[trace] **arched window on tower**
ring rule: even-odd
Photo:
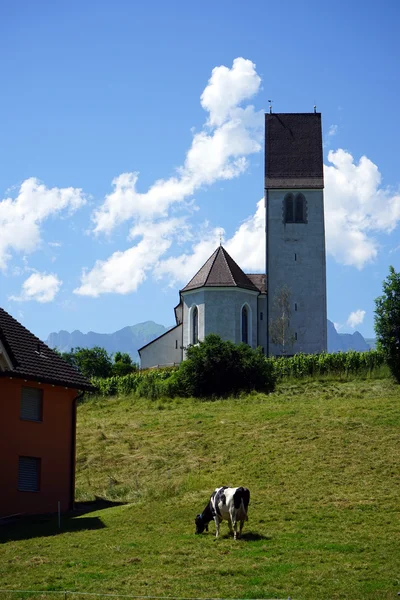
[[[249,343],[248,339],[249,337],[248,333],[249,327],[248,316],[249,318],[248,310],[246,306],[242,306],[242,313],[241,317],[242,321],[242,342],[243,342],[247,344]]]
[[[303,223],[305,222],[305,199],[303,195],[302,194],[298,194],[295,199],[295,222],[298,223],[300,222]]]
[[[294,221],[294,205],[293,198],[292,194],[289,194],[285,197],[284,202],[284,217],[285,223],[290,223]]]
[[[198,310],[196,306],[195,306],[192,311],[192,343],[193,345],[198,343]]]

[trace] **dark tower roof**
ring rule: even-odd
[[[21,378],[70,387],[82,390],[92,390],[93,388],[85,377],[29,331],[4,310],[0,308],[0,340],[4,347],[12,367],[0,372],[0,376]]]
[[[254,284],[240,268],[223,247],[219,246],[212,255],[201,268],[185,287],[181,290],[182,292],[203,287],[237,287],[252,290],[259,292],[259,290]]]
[[[320,189],[324,188],[323,175],[323,162],[321,113],[272,113],[266,114],[265,157],[265,188],[315,188]]]

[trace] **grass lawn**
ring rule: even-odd
[[[400,588],[400,522],[399,518],[400,466],[400,387],[387,379],[356,381],[317,381],[280,384],[276,392],[268,396],[259,394],[211,402],[180,400],[151,402],[132,398],[92,400],[79,406],[77,439],[77,500],[88,501],[98,496],[115,502],[115,506],[64,519],[59,534],[56,519],[33,519],[0,528],[0,589],[60,590],[194,598],[213,598],[372,599],[396,598]],[[222,538],[216,540],[212,523],[208,534],[194,535],[194,516],[202,511],[212,490],[219,485],[246,485],[250,490],[249,522],[245,524],[243,539],[236,542],[229,536],[227,523],[221,525]],[[0,600],[18,599],[21,595],[0,593]]]

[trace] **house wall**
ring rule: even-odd
[[[289,189],[267,190],[267,269],[269,322],[277,316],[274,306],[275,297],[283,287],[287,286],[291,293],[291,310],[290,329],[297,337],[292,346],[287,348],[286,354],[294,354],[299,352],[310,353],[318,353],[327,350],[326,274],[323,190]],[[303,194],[307,202],[306,223],[284,223],[284,213],[283,204],[284,198],[290,191],[294,195],[299,192]],[[270,340],[269,351],[271,355],[281,354],[282,349]]]
[[[161,336],[157,338],[152,342],[140,350],[141,368],[144,369],[159,366],[164,366],[178,364],[182,361],[182,323]]]
[[[74,478],[75,458],[72,454],[75,450],[75,423],[74,399],[79,395],[77,390],[17,379],[0,378],[0,517],[16,514],[26,514],[56,512],[60,500],[62,512],[71,508],[71,478]],[[18,491],[18,470],[19,456],[41,458],[40,487],[39,492],[26,492]],[[43,390],[43,401],[42,422],[20,420],[21,386],[36,387]]]

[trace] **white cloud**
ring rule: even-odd
[[[230,118],[230,114],[233,108],[237,107],[240,103],[254,95],[258,92],[261,80],[255,71],[255,65],[250,60],[246,60],[242,58],[236,58],[231,69],[224,66],[220,66],[213,69],[212,74],[207,86],[201,96],[201,104],[203,108],[209,112],[208,124],[211,126],[220,126]]]
[[[146,278],[148,272],[152,271],[159,258],[170,248],[174,235],[181,231],[185,234],[185,221],[181,219],[171,219],[158,222],[142,223],[131,230],[131,237],[134,238],[138,236],[142,238],[138,244],[124,251],[118,251],[112,254],[108,259],[96,261],[95,266],[89,271],[84,270],[81,279],[81,285],[73,291],[79,295],[96,297],[104,293],[114,293],[125,294],[135,291]]]
[[[347,320],[347,325],[353,329],[358,325],[362,324],[363,321],[365,316],[366,312],[365,310],[358,309],[355,311],[351,312]]]
[[[112,181],[113,189],[93,215],[94,233],[109,233],[126,220],[131,222],[130,238],[139,237],[139,241],[126,250],[113,253],[109,258],[97,261],[92,269],[84,270],[76,294],[94,296],[112,292],[125,294],[136,290],[151,273],[157,279],[166,278],[171,285],[187,283],[218,245],[222,229],[205,223],[200,230],[183,223],[182,219],[171,219],[170,212],[191,205],[194,191],[217,182],[237,177],[247,169],[247,156],[261,151],[264,116],[263,111],[256,112],[253,105],[243,105],[259,91],[261,81],[252,62],[238,57],[230,68],[220,66],[215,68],[201,96],[201,105],[208,113],[203,129],[197,133],[193,132],[193,140],[182,165],[170,179],[156,180],[144,194],[137,191],[138,172],[122,173]],[[339,149],[328,154],[329,164],[325,166],[325,215],[327,250],[339,263],[362,268],[376,257],[379,248],[375,234],[392,232],[400,219],[400,196],[381,186],[381,177],[377,166],[365,156],[357,164],[350,153]],[[265,223],[264,204],[262,199],[257,205],[255,213],[242,223],[231,238],[222,242],[232,256],[245,271],[262,272],[265,268]],[[177,255],[170,251],[179,231],[183,239],[192,241],[190,250]],[[329,141],[338,131],[338,125],[331,125],[326,137]]]
[[[155,269],[155,274],[158,278],[165,277],[170,280],[171,285],[188,283],[195,274],[212,254],[221,241],[228,252],[245,272],[263,272],[265,268],[265,221],[264,198],[257,203],[257,208],[255,214],[244,221],[230,239],[224,240],[224,229],[216,227],[211,229],[207,224],[198,232],[197,240],[192,246],[190,253],[186,253],[159,261]]]
[[[168,209],[172,204],[182,202],[190,198],[195,191],[204,186],[208,186],[219,180],[231,179],[238,176],[247,169],[247,155],[261,151],[264,116],[263,111],[256,112],[251,104],[244,108],[239,106],[244,101],[250,98],[258,91],[261,79],[256,72],[254,62],[240,58],[235,58],[231,70],[224,66],[216,67],[201,97],[202,106],[209,114],[203,130],[193,135],[192,144],[188,151],[183,165],[177,169],[177,174],[166,180],[157,180],[144,194],[136,190],[138,172],[124,173],[113,179],[113,190],[105,199],[104,203],[93,215],[95,233],[109,233],[118,225],[130,219],[148,219],[167,215]]]
[[[325,178],[325,218],[327,251],[341,264],[352,266],[362,269],[366,264],[373,261],[377,257],[379,246],[374,236],[379,233],[390,233],[397,225],[400,220],[400,193],[394,193],[388,188],[381,187],[381,175],[377,166],[364,155],[356,165],[352,155],[342,149],[329,152],[328,159],[331,165],[325,166],[324,172]]]
[[[59,290],[62,284],[62,281],[58,279],[57,275],[35,272],[27,278],[22,285],[21,294],[18,296],[10,296],[9,299],[16,301],[36,301],[40,303],[47,303],[53,301]]]
[[[334,124],[329,127],[328,134],[326,134],[330,137],[332,137],[336,135],[338,131],[338,126],[335,124]]]
[[[49,217],[67,210],[71,213],[81,207],[87,201],[81,189],[71,188],[48,188],[35,178],[28,178],[21,185],[16,198],[6,198],[0,201],[0,227],[1,231],[0,242],[0,269],[4,270],[13,252],[33,252],[41,244],[41,224]]]
[[[333,323],[336,330],[338,332],[343,328],[343,324],[338,323],[336,322]]]

